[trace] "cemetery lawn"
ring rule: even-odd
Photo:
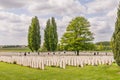
[[[67,66],[67,68],[66,69],[62,69],[55,67],[46,67],[45,70],[35,69],[34,69],[27,67],[20,66],[15,64],[11,64],[0,62],[0,80],[120,80],[120,67],[119,67],[115,64],[114,64],[110,66],[106,65],[94,66],[87,66],[83,68],[79,67],[75,67]]]

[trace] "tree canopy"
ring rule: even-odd
[[[44,31],[44,44],[48,51],[55,51],[57,49],[58,37],[57,31],[57,27],[54,17],[50,18],[52,19],[48,19],[46,27]]]
[[[87,21],[88,20],[83,17],[77,17],[75,18],[71,21],[67,27],[66,31],[61,39],[61,45],[64,45],[65,48],[71,50],[76,50],[79,55],[79,50],[87,50],[91,49],[92,46],[93,48],[93,44],[91,42],[94,38],[93,39],[93,34],[89,29],[90,25],[91,24]]]
[[[28,46],[31,50],[32,51],[36,51],[37,52],[39,50],[41,42],[40,29],[39,21],[37,17],[35,16],[36,17],[32,18],[32,21],[30,27],[29,25],[28,38]]]
[[[112,47],[114,55],[114,59],[115,59],[117,64],[120,66],[120,3],[119,5],[117,15],[117,20],[115,24],[115,30],[112,37]]]

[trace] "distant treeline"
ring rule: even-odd
[[[103,41],[95,43],[96,47],[96,50],[104,51],[108,50],[112,50],[110,41]]]
[[[101,42],[97,42],[96,45],[100,45],[101,44],[105,46],[110,46],[110,42],[108,41],[103,41]]]
[[[94,50],[101,51],[112,50],[110,43],[110,41],[102,41],[100,42],[96,42],[94,45],[96,46]],[[0,48],[27,48],[29,46],[23,45],[1,45]],[[40,48],[40,51],[47,51],[45,50],[41,50]],[[60,45],[57,46],[60,47]],[[62,50],[61,48],[60,50]],[[65,49],[64,48],[64,50],[65,50]]]
[[[1,48],[24,48],[28,46],[23,45],[3,45],[1,46],[0,47]]]

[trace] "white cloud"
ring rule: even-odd
[[[85,8],[83,5],[82,6],[78,0],[58,0],[60,1],[56,0],[47,0],[45,1],[40,2],[42,3],[33,2],[32,5],[28,6],[28,10],[32,13],[42,15],[53,15],[62,16],[79,14],[84,13],[86,9]]]
[[[86,5],[88,9],[87,8],[88,13],[86,14],[91,14],[94,16],[90,17],[89,16],[89,20],[91,24],[91,31],[93,31],[95,35],[93,36],[95,36],[95,40],[94,40],[95,42],[102,41],[107,41],[111,39],[114,29],[116,18],[117,13],[118,3],[120,0],[96,0],[87,4]]]
[[[90,14],[95,13],[99,13],[108,12],[110,10],[115,8],[116,6],[117,5],[118,5],[119,0],[96,0],[87,4],[86,5],[88,9],[87,10],[88,13]]]
[[[60,39],[66,30],[66,28],[69,23],[72,19],[74,17],[69,16],[65,16],[61,19],[57,19],[56,21],[57,23],[58,28],[57,26],[59,35],[59,41]]]
[[[107,41],[111,39],[114,29],[114,25],[116,20],[116,15],[117,11],[116,13],[116,8],[112,10],[107,13],[106,15],[97,17],[89,18],[89,20],[91,24],[91,31],[94,32],[95,36],[94,34],[95,38],[95,42],[102,41]]]
[[[24,41],[26,39],[27,35],[26,34],[30,23],[31,17],[24,15],[17,15],[12,13],[4,12],[0,12],[0,33],[1,31],[0,39],[3,40],[3,41],[0,42],[0,44],[4,44],[10,42],[12,42],[9,44],[17,44],[15,43],[21,44],[19,43],[23,44],[26,44],[26,41]],[[19,42],[17,42],[13,41],[15,40]],[[24,42],[21,43],[22,40]],[[4,41],[5,41],[6,42],[2,42]]]
[[[62,35],[63,35],[65,31],[67,26],[72,19],[73,18],[76,16],[87,16],[91,24],[91,30],[95,35],[95,41],[110,40],[112,33],[114,30],[114,24],[116,20],[117,7],[118,3],[120,0],[92,0],[88,2],[83,4],[78,0],[37,0],[0,0],[0,40],[0,44],[27,44],[27,34],[28,28],[31,22],[31,18],[35,15],[38,15],[41,27],[42,40],[43,38],[44,31],[46,24],[47,19],[53,16],[56,16],[56,22],[58,26],[59,40]],[[21,8],[25,10],[26,11],[19,11]],[[15,10],[12,12],[13,8]],[[28,17],[28,13],[30,14]],[[20,12],[22,13],[19,13]]]
[[[24,7],[26,4],[26,0],[25,1],[21,0],[0,0],[0,9],[4,10],[5,9],[12,9]],[[27,1],[27,3],[28,3],[28,2]]]

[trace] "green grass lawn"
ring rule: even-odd
[[[119,67],[115,64],[114,64],[111,66],[106,65],[94,66],[87,66],[83,68],[77,67],[72,67],[68,66],[66,69],[62,69],[55,67],[46,67],[46,69],[45,70],[35,69],[30,68],[17,65],[13,64],[11,64],[0,62],[0,80],[120,80],[120,67]]]

